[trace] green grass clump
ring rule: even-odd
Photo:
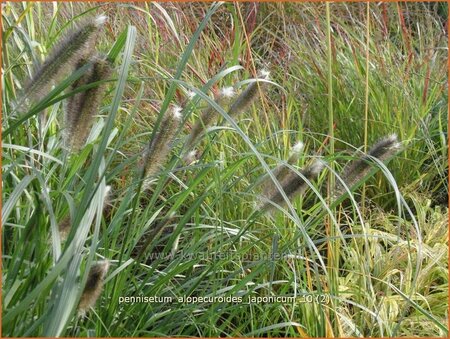
[[[444,29],[447,18],[447,3],[397,3],[195,3],[6,3],[2,7],[3,50],[2,261],[2,328],[4,336],[135,337],[408,337],[447,337],[448,243],[447,41]],[[100,14],[108,19],[94,30],[96,43],[73,59],[61,58],[69,68],[48,70],[52,56],[84,49],[72,39]]]

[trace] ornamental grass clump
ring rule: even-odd
[[[105,278],[109,268],[109,262],[106,260],[100,261],[92,265],[88,274],[88,278],[86,284],[82,293],[78,307],[78,315],[83,316],[88,312],[90,308],[94,306],[100,295],[102,291]]]
[[[147,179],[144,185],[144,189],[148,188],[149,182],[148,180],[156,175],[167,160],[171,150],[173,142],[182,120],[182,108],[174,105],[172,108],[167,111],[162,120],[159,127],[159,130],[144,152],[143,163],[143,170]]]
[[[340,176],[345,185],[350,189],[356,185],[370,172],[373,167],[374,157],[383,162],[385,162],[391,158],[402,149],[402,145],[398,140],[396,135],[392,134],[379,140],[369,151],[369,152],[360,158],[349,163],[344,169]],[[345,192],[344,187],[340,181],[336,184],[336,196],[341,195]]]
[[[84,21],[80,26],[69,33],[59,41],[54,49],[38,69],[24,88],[23,96],[19,104],[19,108],[24,108],[29,104],[43,98],[50,90],[52,85],[74,71],[80,60],[88,58],[93,52],[97,36],[100,28],[106,20],[106,16],[101,15],[93,19]]]
[[[97,86],[71,96],[68,100],[65,115],[65,123],[66,129],[65,133],[66,145],[73,151],[78,151],[85,143],[90,131],[95,116],[98,112],[107,87],[107,82],[104,82],[111,76],[113,68],[112,64],[105,56],[94,56],[88,62],[90,66],[87,72],[79,79],[72,84],[71,90],[75,90],[82,86],[90,84],[99,83]],[[77,65],[80,67],[87,62],[83,60]]]

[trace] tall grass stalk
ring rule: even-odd
[[[335,126],[333,100],[333,59],[332,44],[330,3],[326,1],[326,28],[327,50],[327,86],[328,108],[328,128],[329,154],[335,154],[335,141],[334,130]],[[328,268],[330,279],[330,290],[333,295],[340,295],[336,288],[338,285],[338,275],[337,268],[339,267],[340,255],[340,244],[339,240],[327,243],[327,252]],[[331,170],[328,179],[327,194],[328,198],[327,202],[331,204],[332,191],[334,186],[335,177],[332,173],[334,170],[334,163],[331,161],[330,166]],[[326,225],[326,234],[333,238],[336,236],[335,228],[339,225],[334,225],[331,218],[327,217],[325,221]],[[335,322],[337,318],[333,317],[333,322]],[[334,334],[327,332],[327,336]],[[335,210],[333,208],[332,213],[334,214]],[[334,307],[339,307],[335,303]]]
[[[366,7],[366,15],[367,19],[366,24],[366,56],[365,61],[366,59],[365,68],[365,99],[364,120],[364,152],[367,152],[368,142],[368,135],[369,113],[369,74],[370,74],[369,70],[370,48],[370,4],[371,3],[367,2]],[[365,183],[362,188],[362,210],[364,214],[365,205],[366,189]]]

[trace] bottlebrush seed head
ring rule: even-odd
[[[108,271],[110,265],[108,261],[104,260],[105,261],[100,261],[92,265],[90,270],[88,274],[88,278],[85,286],[81,296],[78,308],[78,315],[83,316],[88,312],[89,308],[94,306],[102,291],[103,287],[104,280]]]
[[[85,21],[76,29],[72,30],[56,43],[52,51],[41,66],[36,70],[33,76],[28,82],[24,89],[23,97],[17,106],[21,108],[30,101],[33,102],[42,99],[50,90],[53,84],[60,81],[75,70],[76,65],[83,59],[88,58],[93,52],[96,39],[99,29],[106,20],[106,16],[99,16],[99,17]]]
[[[392,134],[388,136],[381,139],[369,150],[368,155],[375,157],[383,161],[384,160],[390,157],[396,153],[401,149],[401,144],[398,140],[396,134]]]
[[[302,195],[309,187],[307,181],[311,181],[316,179],[322,171],[326,164],[323,160],[319,159],[314,161],[311,165],[300,171],[303,177],[299,176],[294,172],[290,172],[283,180],[281,184],[284,192],[289,199],[292,200],[297,196]],[[268,192],[265,198],[269,200],[274,204],[283,205],[285,202],[282,195],[278,189],[274,186],[272,190]],[[271,203],[267,202],[263,204],[262,209],[266,211],[271,209],[273,206]],[[306,178],[306,182],[304,178]]]
[[[73,152],[80,149],[86,141],[93,123],[94,117],[98,112],[106,89],[107,83],[102,83],[97,86],[76,94],[68,99],[66,111],[66,142]],[[87,74],[74,83],[71,89],[73,90],[82,86],[106,80],[109,78],[112,72],[112,64],[105,57],[95,56],[90,60],[92,67]]]
[[[186,150],[192,148],[196,142],[201,138],[202,132],[206,130],[210,126],[214,124],[218,120],[219,115],[216,111],[216,109],[209,105],[201,114],[199,119],[193,127],[189,136],[186,143]],[[235,94],[233,87],[226,87],[221,89],[215,97],[215,101],[219,106],[223,104],[228,99],[234,96]]]
[[[402,145],[398,140],[396,134],[391,134],[381,139],[368,151],[367,155],[363,155],[358,159],[352,161],[344,168],[343,172],[340,176],[348,188],[352,187],[362,180],[371,170],[373,161],[370,157],[375,157],[381,161],[385,161],[389,159],[402,149]],[[340,181],[337,184],[336,196],[344,193],[344,187]]]
[[[143,164],[146,178],[147,177],[146,183],[143,187],[146,189],[152,178],[148,178],[155,175],[166,162],[172,148],[172,144],[174,140],[182,119],[182,108],[178,106],[174,105],[170,110],[166,111],[165,115],[159,127],[159,131],[155,134],[154,140],[150,142],[145,152]]]
[[[239,95],[231,106],[228,112],[229,116],[234,116],[240,114],[254,102],[259,95],[258,82],[261,90],[265,87],[266,83],[262,82],[254,81],[248,85],[246,89]],[[269,72],[265,70],[259,72],[260,79],[267,80],[269,75]]]
[[[287,162],[290,165],[294,165],[298,160],[303,149],[304,145],[302,142],[298,142],[291,148],[290,152],[290,156]],[[272,170],[272,172],[277,180],[281,182],[288,174],[292,172],[290,168],[284,163],[279,164],[276,168]],[[267,196],[276,189],[276,187],[270,176],[266,174],[261,181],[263,189],[263,196]]]

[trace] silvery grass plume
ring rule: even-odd
[[[208,106],[202,113],[199,119],[192,129],[186,142],[186,149],[190,150],[200,137],[203,131],[213,124],[218,120],[219,116],[215,109],[211,106]],[[235,95],[234,87],[226,87],[221,89],[214,99],[217,104],[221,106],[227,102],[231,98]]]
[[[243,112],[247,108],[255,101],[259,94],[259,85],[263,89],[267,83],[265,81],[259,82],[261,81],[254,81],[248,85],[246,89],[241,93],[231,105],[227,113],[231,116],[236,116]],[[266,70],[261,70],[258,75],[258,79],[264,80],[268,80],[270,73]]]
[[[174,105],[173,107],[166,112],[160,124],[159,129],[155,136],[148,146],[144,153],[143,164],[145,176],[148,179],[156,174],[164,164],[166,162],[172,148],[172,144],[174,140],[182,119],[182,108]],[[147,189],[149,183],[147,180],[144,185],[144,189]]]
[[[68,99],[65,115],[66,133],[66,143],[72,151],[78,151],[84,144],[89,134],[93,121],[94,117],[98,112],[108,83],[104,82],[97,86],[80,93],[74,95]],[[96,56],[89,61],[93,64],[86,74],[79,79],[71,86],[71,90],[74,90],[81,86],[106,80],[111,76],[113,68],[111,62],[106,57]]]
[[[103,289],[103,283],[109,268],[109,262],[105,260],[104,261],[100,261],[92,265],[88,274],[88,278],[86,284],[82,293],[78,307],[78,312],[79,316],[84,316],[88,312],[90,308],[94,306]]]
[[[291,148],[290,152],[290,156],[287,162],[290,165],[294,165],[298,160],[302,152],[304,145],[302,142],[298,142]],[[267,173],[262,179],[261,184],[263,188],[263,196],[269,196],[271,191],[276,190],[275,184]],[[282,180],[292,171],[284,164],[279,164],[272,172],[278,181],[282,182]]]
[[[304,169],[300,170],[300,172],[303,176],[302,177],[293,172],[288,173],[288,175],[283,178],[281,185],[287,197],[291,200],[300,195],[304,193],[309,187],[308,183],[304,180],[304,176],[308,181],[316,179],[324,168],[326,163],[322,160],[315,160],[312,165],[309,166]],[[263,211],[267,211],[272,209],[276,205],[283,205],[285,202],[283,197],[279,190],[274,185],[272,190],[270,190],[264,198],[270,201],[263,202],[262,206],[260,206]]]
[[[88,57],[93,52],[97,35],[99,28],[103,25],[107,18],[103,14],[93,19],[84,21],[79,27],[71,31],[60,40],[41,66],[37,70],[25,87],[23,97],[18,106],[22,108],[28,101],[34,102],[43,98],[49,91],[54,83],[60,81],[65,76],[73,72],[79,61]]]
[[[373,167],[373,157],[378,159],[383,162],[389,159],[402,149],[402,145],[398,140],[396,135],[392,134],[379,140],[369,151],[368,153],[360,158],[349,163],[344,169],[340,176],[346,186],[350,189],[366,176],[370,172]],[[335,195],[340,195],[345,192],[344,188],[340,180],[336,185],[336,191]]]

